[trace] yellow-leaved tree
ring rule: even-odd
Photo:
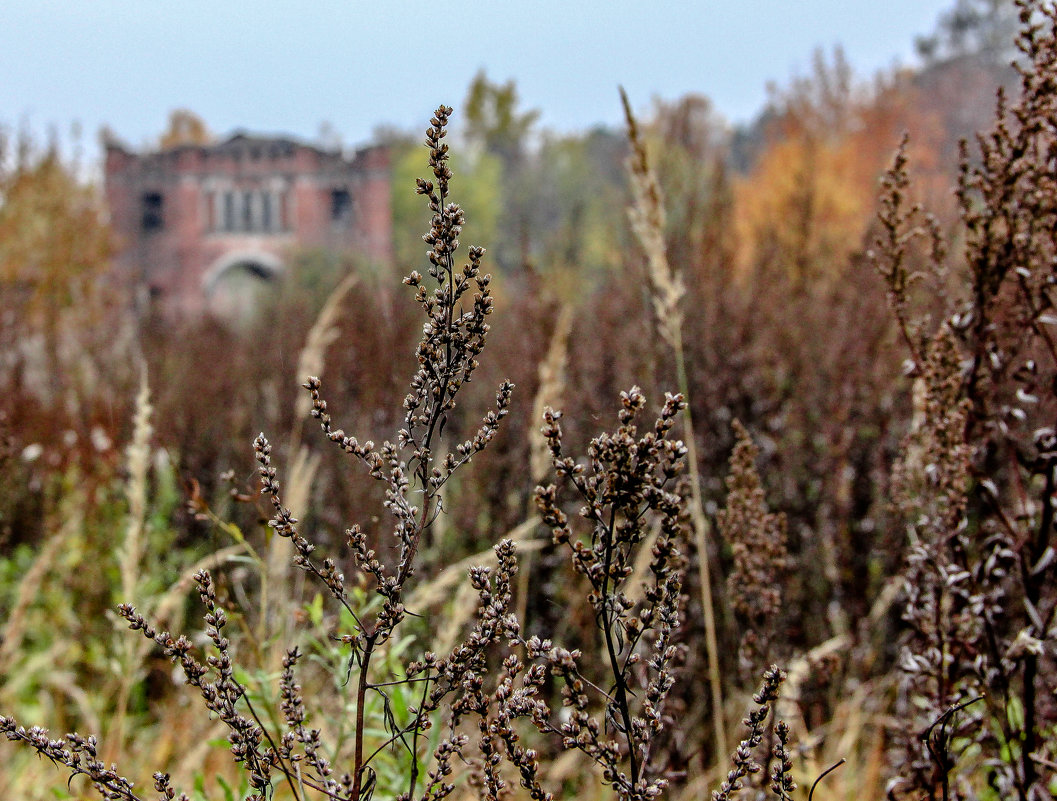
[[[7,364],[34,367],[44,375],[44,390],[62,391],[66,384],[62,353],[75,337],[71,329],[97,312],[103,275],[108,266],[115,245],[96,189],[78,180],[73,167],[65,163],[56,145],[39,151],[25,135],[16,144],[11,159],[4,158],[8,149],[0,139],[0,188],[0,342]]]

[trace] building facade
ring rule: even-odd
[[[123,278],[169,312],[194,314],[231,302],[230,288],[233,283],[276,280],[283,276],[294,247],[324,248],[380,263],[392,260],[392,244],[388,153],[381,147],[362,149],[350,157],[289,139],[258,137],[239,133],[218,144],[182,145],[154,152],[135,153],[114,142],[106,145],[105,188],[112,226],[118,238],[117,266]]]

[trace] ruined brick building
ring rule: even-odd
[[[195,313],[232,304],[232,286],[271,281],[284,275],[293,247],[316,247],[351,253],[367,261],[388,262],[392,255],[388,157],[384,147],[362,149],[351,157],[285,138],[266,138],[239,133],[224,141],[207,145],[182,145],[153,152],[135,153],[114,142],[106,145],[105,185],[112,226],[120,242],[116,265],[124,278],[171,313]]]

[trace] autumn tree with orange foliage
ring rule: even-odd
[[[873,86],[857,86],[849,65],[838,48],[830,60],[817,51],[811,76],[795,79],[786,91],[773,90],[763,147],[748,173],[735,182],[735,222],[741,247],[737,259],[741,276],[774,268],[804,283],[844,271],[852,254],[860,248],[873,214],[878,179],[890,157],[892,146],[904,130],[913,130],[919,176],[918,188],[931,196],[944,194],[950,181],[942,176],[937,157],[944,133],[917,93],[908,74],[878,78]]]

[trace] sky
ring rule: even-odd
[[[539,109],[541,127],[560,132],[583,131],[597,124],[618,125],[621,115],[617,86],[623,84],[636,107],[645,113],[654,97],[672,100],[690,92],[707,95],[726,120],[748,122],[766,103],[768,82],[780,85],[809,72],[814,51],[841,45],[856,74],[866,80],[877,71],[914,63],[913,37],[929,32],[953,0],[711,0],[678,2],[537,0],[518,2],[455,0],[440,3],[394,0],[254,0],[0,0],[0,126],[56,133],[65,141],[79,125],[86,154],[95,157],[97,133],[104,124],[131,146],[146,146],[163,132],[170,110],[186,107],[201,116],[213,132],[225,134],[238,129],[316,139],[325,123],[349,146],[366,144],[379,125],[423,131],[434,108],[441,102],[458,108],[474,75],[483,68],[494,82],[516,81],[523,107]]]

